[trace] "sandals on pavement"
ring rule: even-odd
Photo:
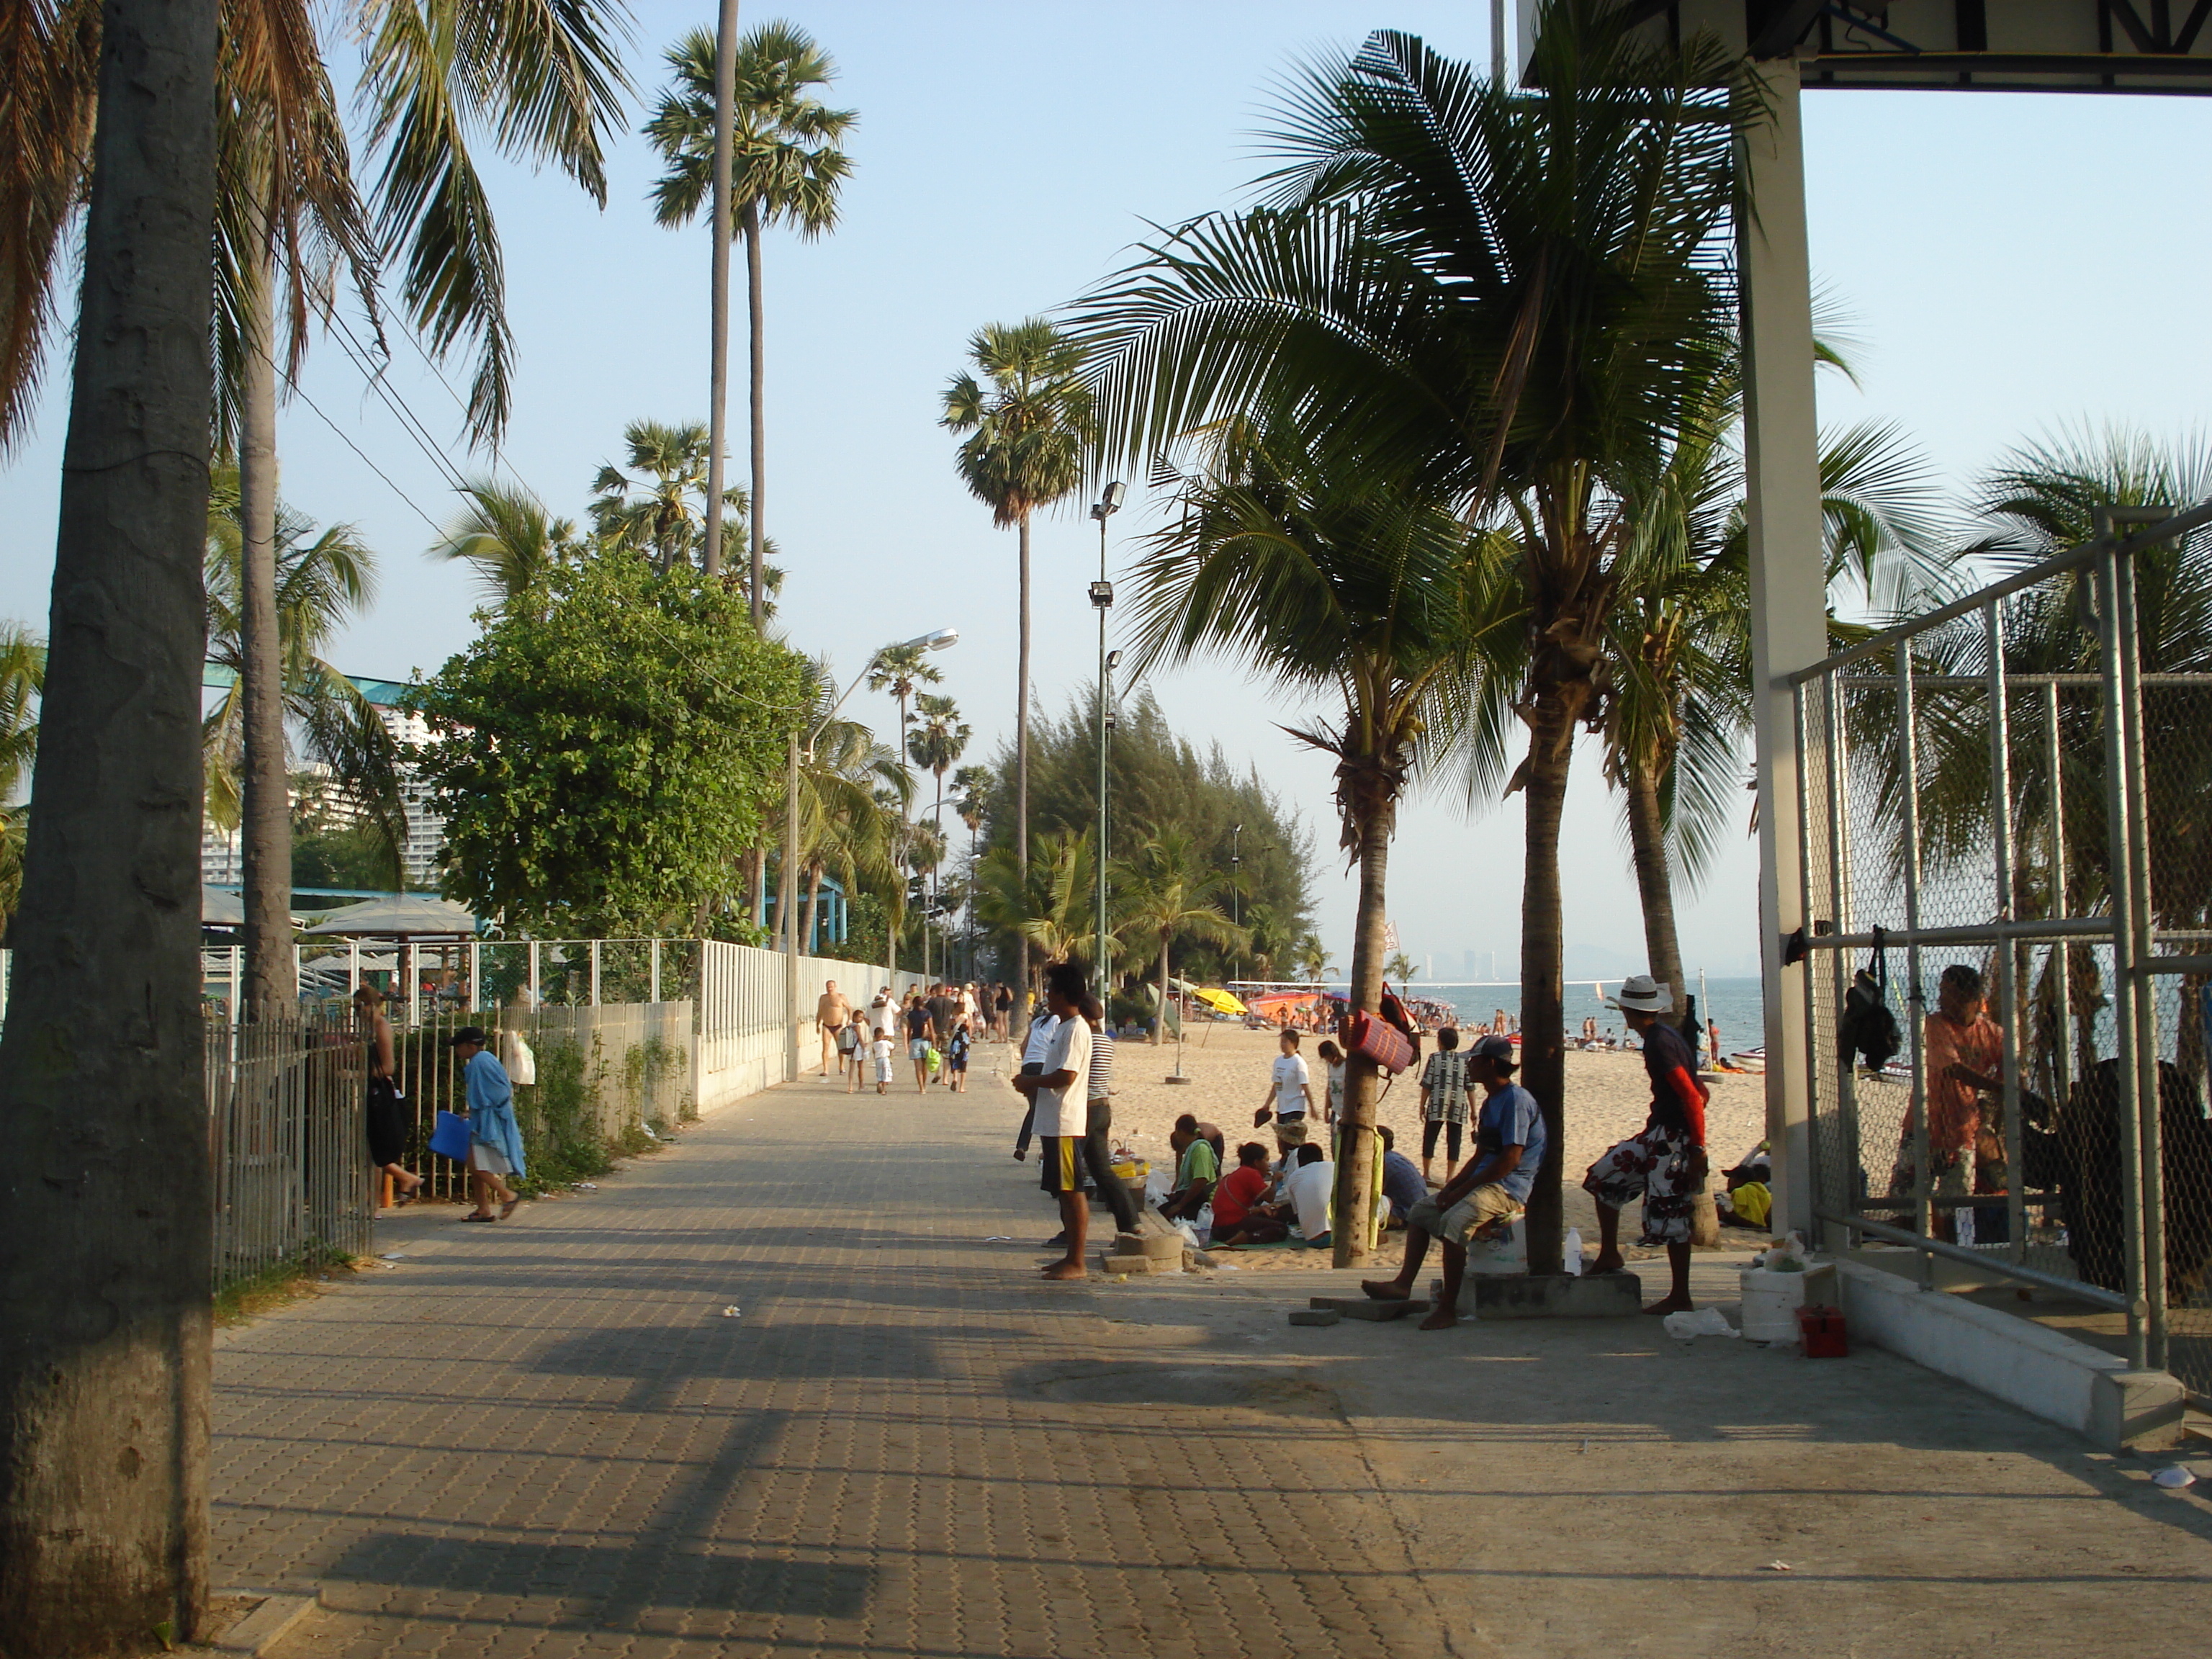
[[[503,1219],[512,1217],[521,1200],[520,1196],[517,1196],[504,1201],[500,1211],[500,1218]]]
[[[489,1214],[479,1214],[472,1212],[464,1216],[461,1219],[464,1223],[478,1224],[486,1224],[496,1222],[501,1218]]]

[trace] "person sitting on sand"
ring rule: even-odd
[[[1185,1114],[1177,1118],[1169,1137],[1169,1145],[1178,1158],[1173,1190],[1158,1205],[1159,1214],[1170,1220],[1193,1219],[1209,1201],[1220,1172],[1220,1159],[1212,1142],[1201,1134],[1201,1127],[1194,1115]]]
[[[1295,1214],[1301,1234],[1309,1248],[1323,1248],[1333,1243],[1331,1225],[1335,1170],[1321,1146],[1309,1144],[1296,1149],[1294,1164],[1280,1184],[1285,1202],[1278,1207],[1278,1214]]]
[[[1260,1142],[1247,1142],[1238,1149],[1238,1165],[1217,1183],[1212,1193],[1213,1217],[1210,1248],[1236,1248],[1242,1245],[1269,1243],[1285,1236],[1288,1228],[1270,1218],[1254,1214],[1269,1185],[1267,1149]]]
[[[1630,976],[1613,1001],[1640,1042],[1653,1096],[1645,1129],[1615,1146],[1590,1165],[1583,1184],[1595,1200],[1601,1244],[1592,1273],[1618,1272],[1625,1266],[1619,1245],[1620,1213],[1632,1198],[1643,1194],[1643,1243],[1666,1247],[1672,1278],[1669,1294],[1644,1310],[1655,1315],[1692,1310],[1689,1285],[1692,1206],[1707,1176],[1705,1110],[1709,1094],[1696,1075],[1695,1060],[1683,1036],[1661,1018],[1671,1011],[1671,992],[1648,975]]]
[[[1412,1159],[1395,1151],[1395,1133],[1389,1125],[1378,1125],[1375,1132],[1384,1149],[1381,1187],[1391,1206],[1386,1224],[1389,1228],[1403,1228],[1411,1208],[1428,1195],[1426,1183]]]
[[[1364,1293],[1380,1301],[1409,1298],[1433,1237],[1443,1244],[1444,1270],[1441,1300],[1420,1327],[1429,1330],[1449,1328],[1456,1322],[1456,1304],[1465,1271],[1468,1240],[1507,1217],[1525,1201],[1543,1158],[1547,1134],[1534,1097],[1511,1080],[1516,1058],[1508,1037],[1489,1034],[1479,1039],[1466,1058],[1469,1074],[1486,1094],[1478,1119],[1475,1151],[1465,1167],[1435,1194],[1419,1200],[1408,1213],[1404,1260],[1395,1280],[1363,1282]]]

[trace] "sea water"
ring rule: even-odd
[[[1701,998],[1694,973],[1687,986],[1702,1022],[1717,1022],[1723,1054],[1763,1046],[1763,988],[1758,978],[1708,978],[1705,996]],[[1417,978],[1402,988],[1410,996],[1445,1003],[1457,1009],[1463,1024],[1486,1025],[1498,1008],[1517,1019],[1521,1012],[1518,983],[1428,982]],[[1605,1005],[1597,988],[1601,983],[1606,994],[1618,994],[1620,981],[1568,981],[1565,1000],[1565,1029],[1571,1039],[1579,1037],[1584,1018],[1595,1016],[1601,1033],[1618,1040],[1626,1029],[1620,1012]]]

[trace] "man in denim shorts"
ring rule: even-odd
[[[1516,1061],[1512,1043],[1505,1036],[1480,1036],[1466,1056],[1466,1075],[1486,1093],[1478,1120],[1475,1150],[1462,1170],[1440,1191],[1413,1205],[1407,1215],[1405,1255],[1399,1275],[1394,1280],[1362,1282],[1364,1294],[1377,1300],[1404,1300],[1411,1296],[1432,1237],[1443,1243],[1444,1269],[1441,1301],[1419,1327],[1425,1330],[1446,1329],[1456,1322],[1456,1302],[1464,1275],[1468,1240],[1480,1231],[1510,1215],[1524,1203],[1543,1158],[1546,1130],[1534,1097],[1511,1080]]]

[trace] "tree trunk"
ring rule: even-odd
[[[764,925],[766,915],[766,851],[764,846],[757,846],[748,853],[747,887],[749,898],[746,919],[750,925],[758,927]]]
[[[1161,943],[1158,1015],[1154,1038],[1156,1046],[1165,1042],[1168,1013],[1169,943],[1164,936]]]
[[[9,1127],[9,1173],[0,1182],[0,1651],[46,1659],[139,1649],[160,1625],[184,1641],[201,1635],[207,1592],[210,1188],[199,975],[200,695],[208,469],[216,9],[214,0],[107,0],[42,712],[10,1007],[0,1047],[0,1120]]]
[[[1346,1055],[1344,1097],[1336,1139],[1333,1265],[1339,1268],[1358,1267],[1368,1260],[1367,1236],[1374,1200],[1372,1141],[1377,1093],[1377,1069],[1371,1060],[1355,1052]],[[1374,812],[1358,827],[1359,884],[1348,996],[1352,1012],[1379,1012],[1385,946],[1387,870],[1393,814]],[[1325,1079],[1321,1097],[1328,1098]]]
[[[765,387],[764,316],[759,207],[757,200],[747,204],[744,221],[747,265],[750,338],[750,486],[749,505],[750,538],[749,543],[750,616],[757,632],[763,629],[764,616],[763,561],[764,557],[763,502],[765,460],[764,391]],[[722,509],[720,501],[710,502],[710,511],[718,515]]]
[[[1627,790],[1627,812],[1633,862],[1641,904],[1650,970],[1653,977],[1670,989],[1675,1020],[1679,1023],[1686,1007],[1686,983],[1681,965],[1657,767],[1631,766]]]
[[[291,882],[289,777],[283,717],[283,650],[276,609],[275,274],[268,243],[256,242],[255,304],[244,329],[239,464],[241,532],[240,630],[243,750],[241,816],[244,962],[243,1007],[232,1016],[258,1020],[283,1013],[297,1005],[296,964],[289,911]]]
[[[1530,717],[1530,743],[1524,788],[1526,814],[1520,975],[1522,1084],[1537,1100],[1546,1127],[1547,1148],[1527,1205],[1528,1272],[1555,1275],[1563,1271],[1562,1163],[1564,1143],[1564,995],[1559,843],[1572,753],[1577,702],[1556,687],[1540,692]]]
[[[710,291],[710,449],[703,568],[708,578],[719,577],[722,569],[722,497],[725,490],[729,313],[729,252],[733,159],[733,106],[738,0],[720,0],[716,44]]]
[[[1018,623],[1015,833],[1015,851],[1022,891],[1026,896],[1029,864],[1029,811],[1030,634],[1030,516],[1024,511],[1018,523]],[[1017,931],[1017,983],[1020,988],[1010,1026],[1010,1039],[1018,1044],[1029,1024],[1030,964],[1028,937]]]
[[[808,866],[809,883],[803,917],[803,934],[800,941],[799,954],[811,956],[817,935],[817,920],[823,869],[818,863]]]

